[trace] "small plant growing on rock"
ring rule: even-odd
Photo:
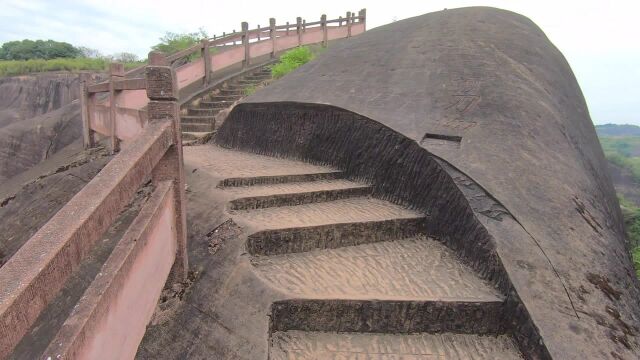
[[[300,66],[312,60],[315,56],[309,48],[305,46],[303,46],[290,50],[286,52],[280,57],[280,61],[272,66],[271,70],[273,78],[279,78],[285,75],[294,70]]]

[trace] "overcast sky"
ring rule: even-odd
[[[324,13],[331,18],[366,7],[368,28],[379,26],[390,22],[442,9],[478,5],[493,6],[521,13],[536,22],[563,53],[571,64],[586,97],[593,121],[598,124],[610,122],[640,124],[640,115],[636,109],[640,96],[640,0],[575,0],[487,0],[483,1],[461,0],[431,0],[355,1],[335,0],[309,1],[301,0],[283,1],[157,0],[0,0],[0,43],[12,40],[33,39],[51,39],[94,48],[106,54],[127,51],[145,58],[150,48],[166,31],[179,32],[192,32],[202,27],[210,34],[220,34],[224,31],[239,30],[241,21],[248,21],[251,27],[268,25],[268,18],[274,16],[279,24],[288,21],[294,22],[297,15],[310,21],[319,20],[319,16]]]

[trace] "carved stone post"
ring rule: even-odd
[[[202,51],[201,49],[204,66],[204,84],[205,86],[209,84],[210,80],[211,64],[211,55],[209,45],[209,40],[207,39],[203,39],[202,42]]]
[[[276,22],[275,18],[271,18],[269,19],[270,29],[270,37],[272,44],[272,50],[270,56],[271,58],[275,58],[276,48]]]
[[[302,21],[301,17],[297,17],[296,22],[296,27],[298,38],[298,45],[299,47],[302,43]]]
[[[287,20],[286,25],[286,36],[290,35],[289,34],[289,23]]]
[[[325,47],[327,46],[328,40],[327,18],[326,14],[322,14],[324,15],[321,15],[321,26],[323,34],[322,46]]]
[[[250,54],[248,30],[248,23],[246,22],[242,22],[241,24],[242,38],[242,43],[244,47],[244,52],[243,69],[246,69],[247,67],[250,63]]]
[[[124,76],[124,64],[120,63],[111,63],[110,68],[109,92],[110,94],[110,114],[109,112],[111,139],[110,143],[111,147],[111,152],[112,154],[119,151],[119,140],[116,133],[117,131],[117,100],[115,86],[115,82],[123,78]]]
[[[362,22],[364,26],[364,30],[366,30],[366,8],[362,8],[364,9],[361,9],[359,14],[360,16],[360,22]]]
[[[187,237],[185,197],[185,180],[181,138],[177,83],[175,71],[171,67],[163,53],[152,51],[149,55],[149,64],[146,68],[147,94],[149,99],[148,108],[148,114],[149,122],[164,121],[171,121],[173,130],[173,144],[153,170],[152,177],[154,183],[168,180],[173,182],[174,188],[174,196],[176,216],[175,220],[177,239],[177,249],[176,258],[168,281],[181,282],[186,280],[188,271]]]
[[[342,26],[342,16],[339,16],[339,23],[338,21],[339,26]]]
[[[303,33],[307,32],[306,31],[306,20],[303,20],[302,25]]]
[[[347,35],[347,37],[351,37],[351,24],[352,16],[350,11],[349,10],[346,14]]]
[[[261,39],[261,30],[260,25],[257,25],[257,41],[259,42]]]
[[[88,90],[90,75],[87,73],[80,73],[81,88],[80,99],[81,113],[83,128],[83,144],[85,149],[93,148],[95,146],[94,133],[91,129],[90,118],[90,114],[91,114],[89,106],[90,104],[90,99],[89,95]]]

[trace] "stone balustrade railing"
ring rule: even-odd
[[[110,359],[133,358],[165,284],[167,280],[181,282],[186,279],[188,264],[186,249],[185,189],[177,96],[177,76],[162,54],[151,52],[142,90],[147,98],[147,124],[127,146],[116,156],[77,194],[13,255],[0,269],[0,354],[0,358],[7,357],[22,337],[26,334],[42,312],[57,295],[73,272],[77,269],[121,212],[132,200],[139,188],[151,179],[155,189],[103,265],[99,275],[95,278],[62,326],[42,358],[101,358]],[[111,90],[129,86],[127,81],[111,81]]]
[[[260,56],[274,57],[278,52],[305,44],[322,43],[359,34],[365,31],[365,9],[357,16],[347,12],[347,17],[328,21],[323,14],[319,22],[307,23],[298,18],[296,24],[277,26],[272,18],[269,27],[250,30],[245,22],[241,31],[203,41],[196,46],[168,56],[155,52],[150,53],[148,65],[125,73],[122,64],[112,64],[108,81],[92,85],[84,84],[81,100],[85,147],[94,146],[96,134],[109,137],[112,151],[119,152],[99,173],[14,254],[0,270],[0,360],[8,357],[18,343],[29,331],[43,311],[58,294],[69,278],[85,259],[142,185],[151,180],[155,189],[110,255],[45,352],[43,358],[106,358],[110,359],[133,358],[162,291],[167,281],[180,282],[185,280],[188,268],[186,244],[185,187],[182,152],[179,110],[180,91],[192,86],[206,89],[213,74],[237,64],[245,69]],[[191,58],[194,53],[201,54],[196,60]],[[121,141],[127,144],[119,151]]]
[[[232,66],[242,64],[242,69],[246,69],[254,61],[262,57],[274,58],[277,53],[299,46],[320,43],[326,46],[327,41],[350,37],[364,32],[366,28],[366,10],[362,9],[357,16],[348,11],[346,18],[327,20],[326,15],[322,15],[320,21],[307,23],[298,17],[295,24],[276,25],[275,18],[270,18],[269,27],[258,27],[250,30],[246,21],[241,24],[241,31],[203,40],[194,46],[167,56],[167,60],[176,70],[178,91],[182,91],[188,88],[205,88],[209,85],[212,75],[224,71]],[[148,101],[145,95],[145,82],[143,78],[130,78],[142,72],[142,67],[125,72],[122,64],[112,64],[109,80],[101,83],[84,87],[82,98],[84,141],[86,147],[92,147],[95,141],[95,133],[110,137],[111,146],[114,152],[118,150],[120,141],[125,141],[137,137],[147,121],[145,110]],[[108,98],[100,97],[100,93],[109,93]]]

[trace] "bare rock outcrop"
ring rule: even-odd
[[[81,136],[81,125],[78,98],[80,90],[80,77],[78,73],[62,72],[54,72],[4,78],[0,79],[0,180],[8,179],[28,169],[77,139]],[[89,74],[95,80],[99,74]]]

